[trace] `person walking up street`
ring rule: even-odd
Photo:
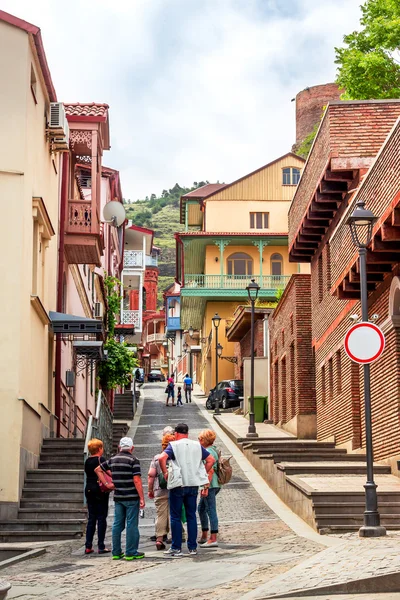
[[[157,550],[165,550],[166,547],[164,541],[170,529],[169,508],[167,482],[164,478],[159,463],[159,458],[160,454],[156,454],[151,461],[150,468],[148,474],[148,495],[150,499],[154,499],[156,511],[156,521],[155,525],[156,531],[156,546]],[[174,434],[165,434],[162,440],[162,450],[165,450],[170,442],[175,440]]]
[[[183,405],[182,400],[182,396],[181,387],[178,387],[177,398],[177,406],[180,405],[182,406]]]
[[[131,560],[144,558],[144,553],[138,550],[140,537],[138,523],[139,509],[144,509],[145,505],[141,476],[140,461],[132,454],[134,449],[132,438],[124,437],[120,440],[118,453],[98,466],[95,471],[100,481],[105,482],[104,472],[111,471],[113,482],[115,488],[114,493],[115,511],[112,532],[112,558],[116,560],[120,559]],[[121,535],[126,526],[126,550],[124,555],[121,545]]]
[[[207,429],[200,432],[198,439],[203,448],[206,448],[210,454],[214,457],[215,461],[212,469],[208,472],[210,485],[207,496],[202,496],[199,503],[198,509],[202,530],[202,535],[199,542],[202,548],[212,548],[218,546],[217,536],[218,532],[218,519],[216,497],[219,492],[221,487],[219,483],[217,471],[218,467],[218,451],[214,444],[216,437],[214,430]],[[210,537],[208,540],[209,524],[210,526]]]
[[[193,388],[193,383],[192,379],[189,375],[187,372],[183,380],[185,396],[186,403],[190,402],[191,404],[191,395]]]
[[[175,383],[173,374],[172,373],[168,379],[167,386],[167,395],[166,406],[169,406],[169,400],[171,397],[172,401],[172,406],[176,405],[175,404],[174,402],[175,394]]]
[[[182,508],[185,508],[187,523],[189,555],[197,555],[197,516],[196,512],[199,487],[202,486],[201,495],[207,495],[209,483],[208,473],[212,468],[215,461],[214,457],[196,441],[188,439],[189,429],[187,424],[179,423],[175,429],[176,441],[171,442],[159,457],[159,464],[164,477],[168,482],[172,539],[171,548],[164,553],[174,558],[182,557]],[[170,462],[167,469],[167,463],[168,459]]]

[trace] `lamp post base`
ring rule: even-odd
[[[359,537],[381,537],[386,536],[386,528],[382,526],[362,526],[359,530]]]
[[[257,432],[247,432],[246,437],[253,438],[258,438],[259,436]]]

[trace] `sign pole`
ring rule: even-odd
[[[386,535],[386,529],[380,525],[380,517],[378,509],[377,491],[377,487],[374,481],[373,462],[372,428],[371,405],[370,376],[370,364],[366,362],[363,366],[364,372],[364,392],[365,414],[366,446],[367,474],[367,480],[364,486],[365,492],[364,526],[359,529],[359,537],[378,537]],[[366,269],[366,255],[367,251],[366,247],[359,247],[360,276],[361,298],[362,321],[368,323],[368,318],[367,274]]]

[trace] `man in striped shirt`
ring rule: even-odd
[[[98,466],[95,471],[101,482],[106,483],[103,472],[111,471],[113,480],[115,509],[114,520],[112,532],[112,554],[114,560],[122,559],[131,560],[144,558],[144,553],[138,551],[140,537],[138,524],[139,508],[144,508],[145,504],[141,476],[140,461],[132,454],[134,448],[132,438],[125,437],[120,440],[118,453]],[[121,535],[126,525],[126,551],[124,556],[121,545]]]

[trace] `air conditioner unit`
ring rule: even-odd
[[[67,370],[66,373],[66,387],[75,387],[75,382],[76,376],[75,372],[71,370]]]
[[[69,141],[69,127],[63,103],[59,102],[50,103],[50,112],[49,117],[48,130],[51,136],[58,139],[62,139],[66,138],[67,141]]]
[[[94,317],[100,319],[104,318],[103,317],[103,314],[104,308],[103,304],[99,302],[95,302],[94,305]]]

